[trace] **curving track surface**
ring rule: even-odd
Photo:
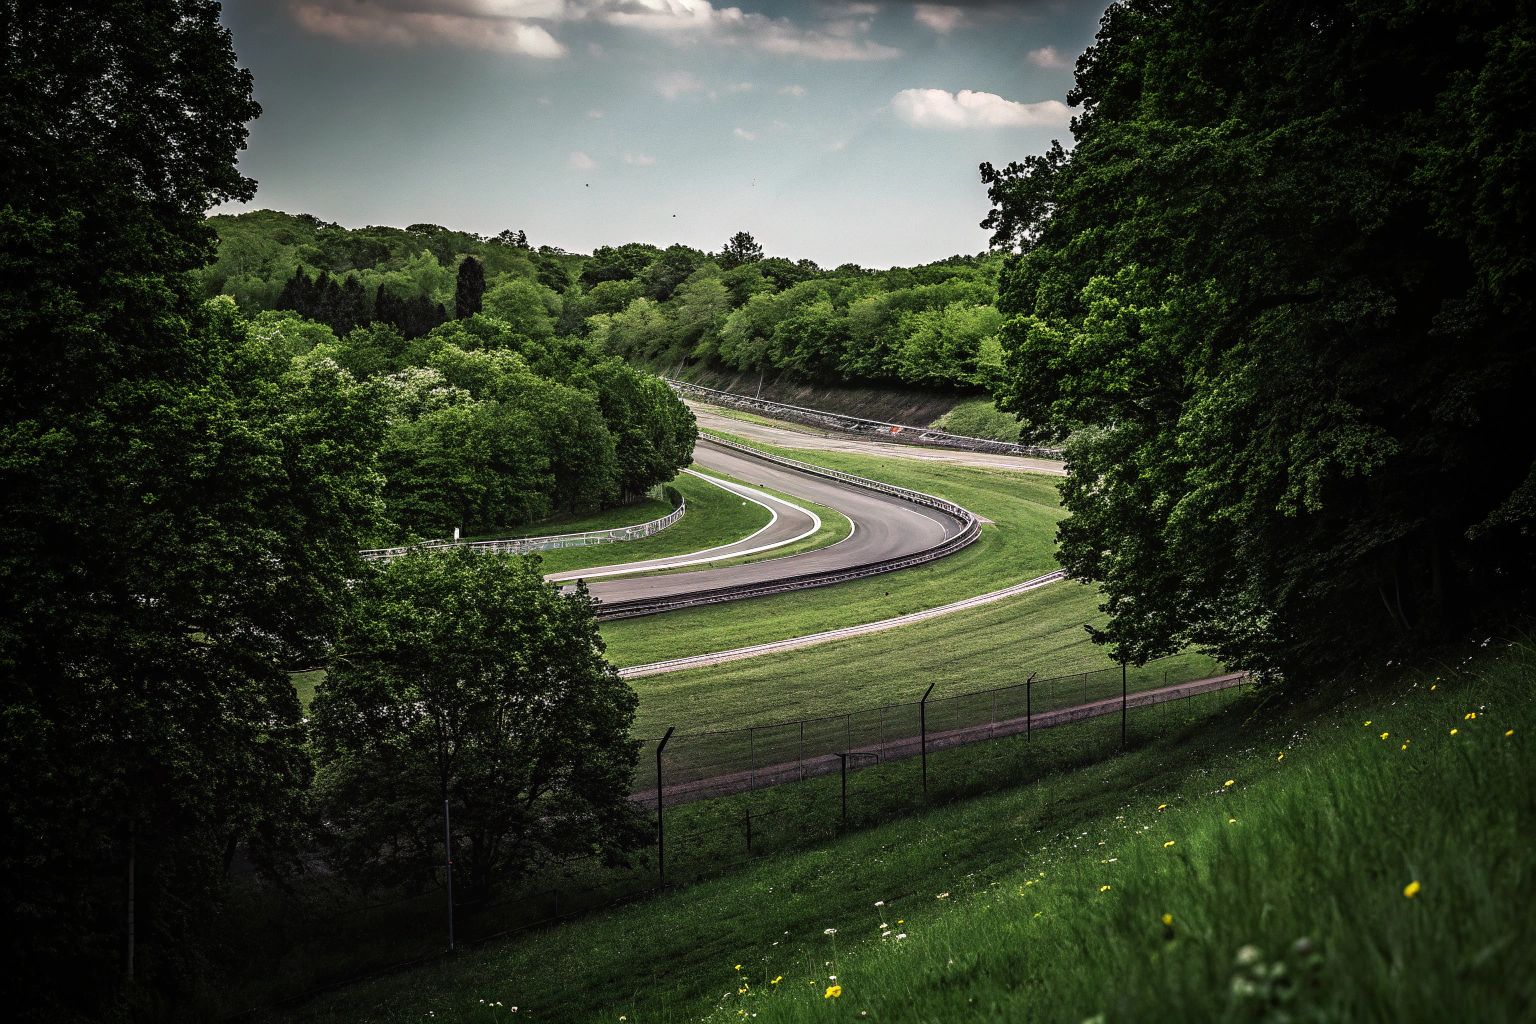
[[[960,518],[892,496],[795,470],[729,450],[701,436],[694,452],[694,463],[748,483],[770,488],[829,507],[847,516],[855,527],[847,538],[830,546],[798,554],[740,565],[640,578],[602,578],[602,568],[569,574],[574,578],[588,579],[590,593],[605,605],[650,600],[680,598],[734,587],[776,583],[787,578],[854,568],[927,551],[962,533],[966,527]],[[665,568],[667,563],[694,558],[680,555],[679,560],[660,559],[650,568]],[[730,557],[724,548],[718,557]]]

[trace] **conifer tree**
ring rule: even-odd
[[[486,285],[483,266],[474,256],[466,256],[459,265],[455,298],[455,319],[465,319],[481,312]]]

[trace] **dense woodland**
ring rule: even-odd
[[[806,380],[980,391],[997,386],[1002,368],[996,286],[1004,255],[957,256],[920,267],[872,271],[850,264],[824,271],[812,262],[765,255],[750,234],[741,232],[712,254],[681,245],[622,244],[582,256],[544,244],[535,249],[520,230],[486,238],[429,224],[349,229],[308,216],[261,211],[209,218],[220,237],[217,260],[195,275],[207,296],[229,294],[246,313],[289,309],[329,325],[339,337],[370,320],[390,323],[411,339],[459,312],[459,272],[467,260],[477,264],[486,288],[469,311],[494,316],[528,339],[580,338],[638,365],[673,370],[693,363],[746,371],[785,372]]]
[[[356,893],[427,879],[440,856],[444,804],[465,827],[451,842],[472,891],[484,894],[581,850],[612,860],[634,851],[648,833],[628,800],[635,696],[605,660],[589,597],[543,584],[536,559],[418,553],[380,568],[357,551],[378,539],[502,526],[621,500],[671,476],[690,456],[693,420],[651,370],[700,363],[822,380],[986,390],[1019,416],[1025,436],[1067,443],[1061,559],[1073,577],[1102,587],[1111,621],[1101,638],[1132,663],[1190,644],[1295,687],[1335,685],[1342,668],[1390,662],[1449,639],[1529,627],[1536,549],[1536,344],[1533,340],[1536,32],[1528,2],[1132,0],[1112,6],[1076,71],[1074,144],[981,173],[993,201],[994,253],[881,272],[766,258],[744,232],[713,253],[632,243],[577,256],[505,232],[490,240],[428,225],[347,230],[301,215],[205,216],[217,205],[256,197],[236,162],[259,106],[212,0],[119,0],[51,5],[1,0],[0,145],[0,615],[0,983],[13,1016],[40,1021],[178,1019],[199,987],[220,984],[215,922],[237,864],[280,886],[318,866]],[[306,714],[287,672],[319,663],[332,671]]]

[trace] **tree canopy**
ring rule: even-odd
[[[1196,642],[1236,665],[1284,671],[1329,666],[1442,635],[1528,596],[1536,493],[1532,323],[1532,103],[1536,82],[1532,24],[1523,4],[1279,2],[1236,6],[1211,0],[1131,0],[1113,5],[1077,70],[1075,144],[998,170],[986,164],[997,245],[1017,248],[999,287],[1008,372],[1001,406],[1019,412],[1034,436],[1070,440],[1061,559],[1075,577],[1103,585],[1112,619],[1106,634],[1122,655],[1138,661]]]

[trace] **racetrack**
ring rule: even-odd
[[[854,524],[852,534],[836,544],[798,554],[739,565],[636,578],[605,574],[605,566],[563,575],[566,579],[586,578],[591,594],[605,605],[676,598],[744,586],[771,584],[785,579],[854,568],[922,553],[960,535],[967,525],[958,517],[896,497],[793,469],[729,450],[701,435],[694,454],[695,464],[741,481],[796,496],[841,512]],[[765,543],[769,530],[793,530],[779,525],[796,506],[783,502],[769,505],[779,517],[755,537],[715,550],[712,557],[725,558]],[[645,568],[657,569],[698,559],[696,554],[656,560]],[[756,498],[769,504],[767,494]]]

